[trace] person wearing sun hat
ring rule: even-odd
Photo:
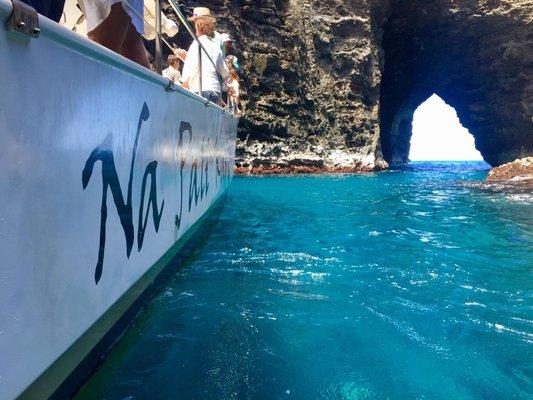
[[[181,80],[184,88],[196,93],[214,103],[222,105],[221,84],[219,77],[224,81],[228,74],[228,70],[220,49],[213,39],[215,34],[216,21],[215,18],[209,17],[205,14],[201,15],[197,12],[192,18],[198,41],[192,42],[187,52],[184,63]],[[201,42],[202,54],[204,50],[212,62],[200,62],[198,42]],[[201,77],[201,86],[200,83],[200,75]]]
[[[199,18],[210,18],[216,21],[216,18],[211,13],[210,9],[207,7],[194,7],[192,15],[186,19],[194,25],[195,20]],[[174,54],[177,55],[184,63],[188,53],[186,50],[179,48],[174,48]],[[219,33],[215,31],[215,38]],[[216,38],[211,39],[216,42]]]
[[[234,68],[238,72],[241,68],[235,55],[232,55],[234,49],[233,48],[234,39],[229,34],[225,33],[221,33],[215,32],[215,36],[214,40],[218,43],[225,59],[230,57]]]
[[[224,56],[225,58],[227,54],[231,49],[233,41],[233,40],[228,33],[223,33],[215,32],[215,35],[214,40],[220,48]]]
[[[241,68],[238,62],[238,58],[237,57],[233,55],[230,55],[226,57],[226,60],[229,60],[231,63],[234,69],[238,72],[239,72]]]
[[[226,33],[220,33],[215,30],[214,36],[212,39],[218,47],[220,47],[224,60],[228,52],[230,52],[232,46],[234,41],[230,35]],[[194,7],[192,16],[187,18],[190,22],[194,22],[196,19],[205,17],[215,19],[217,18],[213,15],[208,7]],[[187,53],[184,49],[176,49],[175,52],[182,61],[184,61],[186,57]],[[238,70],[236,71],[240,70],[240,67],[235,56],[234,66]]]
[[[211,14],[210,8],[206,7],[194,7],[192,16],[188,17],[188,20],[194,23],[195,20],[199,18],[212,18],[216,20],[215,16]],[[215,31],[214,36],[212,39],[219,48],[220,46],[224,59],[226,55],[225,48],[225,42],[229,37],[229,35]]]
[[[210,9],[206,7],[194,7],[192,16],[187,19],[192,22],[196,19],[202,17],[215,18],[211,13]]]

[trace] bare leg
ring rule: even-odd
[[[126,35],[119,53],[131,60],[149,69],[150,69],[150,66],[146,50],[142,40],[141,35],[137,31],[134,26],[130,22],[129,28]]]
[[[150,65],[148,59],[145,48],[140,35],[131,23],[131,19],[124,9],[120,2],[112,5],[110,13],[104,21],[94,29],[88,33],[88,37],[94,41],[127,58],[149,69]]]
[[[104,21],[94,29],[87,34],[90,39],[106,47],[115,52],[120,53],[124,41],[128,32],[128,30],[131,25],[131,20],[129,16],[123,8],[120,2],[112,5],[110,13]]]

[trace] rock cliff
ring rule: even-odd
[[[407,162],[413,113],[419,104],[435,92],[455,108],[462,123],[474,135],[477,147],[488,162],[495,165],[533,154],[533,22],[533,2],[526,0],[291,0],[205,0],[200,2],[184,1],[187,7],[202,5],[210,7],[218,17],[220,30],[230,32],[237,40],[237,55],[242,63],[243,113],[239,126],[239,141],[237,149],[237,171],[258,173],[339,171],[348,172],[383,170],[390,163]]]

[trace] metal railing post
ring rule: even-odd
[[[158,74],[162,74],[162,59],[161,36],[162,31],[161,22],[161,5],[160,0],[155,0],[155,15],[156,13],[155,20],[156,27],[155,50],[155,69]]]
[[[199,44],[198,49],[198,58],[199,78],[199,95],[203,97],[202,94],[203,90],[202,73],[202,48]]]

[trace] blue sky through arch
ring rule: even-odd
[[[462,126],[458,118],[455,110],[434,93],[433,95],[420,105],[414,113],[410,152],[409,157],[411,161],[450,160],[482,160],[482,157],[475,147],[474,139],[467,129]]]

